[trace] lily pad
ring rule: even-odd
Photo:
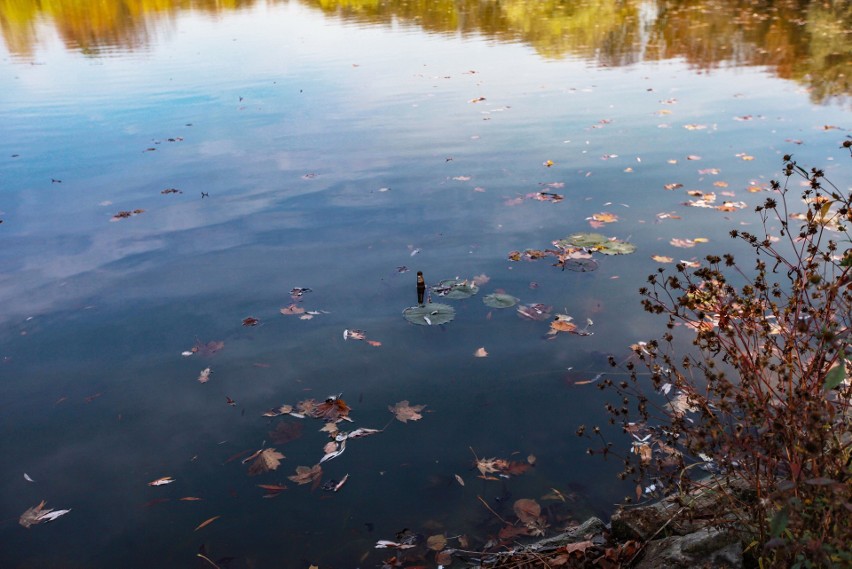
[[[434,326],[444,324],[453,320],[455,316],[455,312],[454,308],[448,305],[439,303],[430,303],[423,305],[409,307],[403,310],[403,314],[404,318],[413,324]]]
[[[577,247],[583,247],[590,248],[597,247],[607,242],[607,237],[598,233],[575,233],[561,240],[553,242],[555,245],[562,248]]]
[[[502,293],[493,293],[485,296],[483,299],[484,304],[493,308],[508,308],[513,306],[519,302],[519,299],[510,295]]]
[[[634,244],[622,241],[614,240],[616,241],[607,241],[599,246],[599,252],[606,255],[611,255],[628,254],[632,253],[636,250],[636,246]]]
[[[564,269],[566,269],[577,272],[590,272],[598,269],[598,264],[594,259],[568,259],[562,265]]]
[[[451,279],[446,279],[431,288],[435,293],[444,298],[456,300],[468,298],[478,293],[479,287],[475,284],[467,280]]]

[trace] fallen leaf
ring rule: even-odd
[[[185,496],[187,497],[182,497],[178,500],[183,501],[200,501],[203,499],[202,498],[191,496]]]
[[[461,476],[457,474],[454,475],[454,476],[456,480],[461,486],[465,486],[465,483]]]
[[[276,470],[280,464],[280,460],[286,457],[274,448],[267,448],[256,452],[242,461],[244,463],[254,459],[254,461],[249,467],[248,474],[252,476],[268,472],[272,470]]]
[[[300,485],[316,482],[322,476],[322,470],[321,465],[317,464],[311,467],[303,466],[298,466],[296,469],[296,474],[288,477],[288,479]]]
[[[207,526],[215,521],[221,517],[220,515],[217,515],[206,520],[197,526],[194,531],[197,531]]]
[[[354,330],[344,329],[343,336],[344,340],[352,339],[357,340],[365,340],[366,336],[365,332],[361,330],[353,329]]]
[[[541,507],[534,499],[519,499],[514,503],[513,508],[515,514],[522,523],[525,523],[537,520],[541,514]]]
[[[285,316],[290,315],[300,315],[305,313],[305,309],[301,308],[297,304],[293,303],[288,306],[280,309],[280,313]]]
[[[150,486],[159,486],[169,484],[175,482],[175,480],[169,476],[165,476],[152,481],[147,484]]]
[[[444,535],[439,534],[427,537],[426,544],[427,548],[437,552],[443,550],[447,543],[447,539]]]
[[[213,341],[206,343],[197,340],[195,344],[191,349],[192,352],[202,356],[211,356],[224,348],[224,341]]]
[[[253,317],[248,317],[244,319],[243,318],[242,325],[248,327],[252,327],[258,325],[260,321],[257,318]]]
[[[396,419],[404,423],[410,420],[414,421],[422,419],[422,415],[419,412],[427,406],[425,405],[418,405],[410,406],[408,400],[404,400],[397,403],[393,406],[388,406],[388,410],[395,415]]]
[[[671,257],[659,255],[654,255],[650,258],[655,261],[661,263],[671,263],[673,262],[673,258]]]
[[[379,341],[373,340],[367,340],[366,343],[374,347],[379,347],[383,344]]]
[[[474,352],[474,356],[479,358],[483,358],[488,356],[488,352],[486,351],[484,347],[480,347]]]
[[[61,510],[43,509],[47,501],[42,500],[39,504],[26,510],[19,518],[19,524],[26,528],[40,523],[53,521],[59,517],[70,512],[70,509]]]
[[[197,379],[199,383],[207,383],[209,380],[212,369],[208,367],[201,371]]]

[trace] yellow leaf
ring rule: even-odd
[[[655,261],[661,263],[669,263],[673,262],[673,258],[666,256],[658,255],[654,255],[650,258]]]

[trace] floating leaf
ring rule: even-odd
[[[70,512],[70,509],[61,510],[43,509],[47,501],[42,500],[39,504],[26,510],[19,518],[19,524],[26,528],[40,523],[53,521],[59,517]]]
[[[549,318],[552,307],[539,303],[535,304],[518,306],[517,311],[519,317],[526,318],[531,320],[540,321],[545,320]]]
[[[194,531],[197,531],[209,525],[221,517],[222,516],[218,515],[213,517],[212,517],[204,521],[196,527]]]
[[[208,367],[201,371],[197,379],[198,382],[202,383],[206,383],[209,381],[211,372],[211,368]]]
[[[148,483],[149,486],[159,486],[169,484],[174,482],[175,480],[169,476],[165,476],[157,479]]]
[[[437,534],[439,535],[434,535],[427,538],[426,543],[427,548],[437,552],[442,550],[447,544],[447,539],[445,535]]]
[[[555,319],[551,322],[549,334],[554,335],[560,332],[574,332],[577,330],[577,326],[572,322],[573,318],[564,314],[558,314]]]
[[[288,477],[288,479],[300,485],[318,481],[322,474],[322,467],[318,464],[311,467],[303,466],[298,466],[296,469],[296,474]]]
[[[478,293],[479,287],[471,281],[455,279],[447,279],[442,281],[431,289],[438,295],[449,299],[458,300],[468,298]]]
[[[605,223],[612,223],[618,221],[618,216],[614,214],[606,212],[600,212],[592,215],[590,219],[598,222]]]
[[[487,357],[488,356],[488,352],[486,351],[484,347],[479,347],[474,353],[474,357],[481,358]]]
[[[252,476],[268,472],[272,470],[276,470],[280,464],[280,460],[286,458],[283,454],[277,451],[273,448],[266,448],[255,453],[242,461],[244,463],[253,460],[255,461],[249,467],[248,474]]]
[[[306,310],[293,303],[288,306],[280,309],[280,313],[283,315],[297,315],[304,314]]]
[[[408,400],[404,400],[397,403],[393,406],[388,406],[388,410],[395,415],[396,419],[404,423],[410,420],[414,421],[422,419],[422,415],[420,413],[427,405],[418,405],[410,406]]]
[[[541,507],[534,499],[519,499],[514,503],[513,508],[516,515],[521,522],[525,523],[537,520],[541,514]]]
[[[511,295],[502,293],[493,293],[485,296],[483,299],[484,304],[493,308],[508,308],[516,305],[519,301],[519,299]]]
[[[598,233],[575,233],[553,244],[563,248],[576,247],[586,247],[588,248],[595,247],[607,241],[607,237]]]
[[[455,312],[454,308],[448,305],[439,303],[429,303],[424,305],[409,307],[403,310],[403,314],[404,318],[413,324],[431,326],[445,324],[453,320],[455,316]]]
[[[602,254],[609,255],[629,254],[635,252],[636,248],[634,244],[622,241],[614,240],[610,240],[599,246],[598,249]]]
[[[248,327],[252,327],[258,325],[260,321],[257,318],[250,316],[243,319],[242,324],[244,326]]]

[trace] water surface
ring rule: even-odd
[[[629,344],[659,335],[662,322],[643,314],[635,292],[663,255],[678,261],[739,249],[726,235],[731,228],[756,225],[753,206],[761,204],[786,152],[847,188],[850,171],[840,147],[849,127],[850,13],[844,3],[811,3],[790,19],[788,1],[754,14],[748,2],[429,2],[145,2],[84,3],[0,1],[0,114],[0,359],[0,420],[2,427],[0,557],[3,567],[209,567],[196,555],[202,545],[213,560],[233,556],[230,567],[372,567],[391,555],[373,547],[407,527],[424,535],[469,535],[472,548],[481,547],[502,526],[477,497],[508,518],[515,499],[532,497],[548,507],[552,532],[591,514],[605,515],[633,487],[616,481],[617,464],[586,456],[575,427],[605,422],[602,394],[580,381],[608,370],[605,356],[625,357]],[[340,394],[351,407],[352,427],[386,428],[383,433],[350,442],[344,454],[323,464],[323,481],[350,477],[338,493],[293,484],[287,477],[323,457],[322,420],[261,417],[271,407]],[[592,230],[636,244],[632,255],[599,257],[596,272],[561,271],[547,260],[511,262],[510,251],[546,248],[567,234]],[[450,302],[458,313],[448,326],[413,326],[400,316],[416,299],[414,274],[420,269],[430,284],[452,277],[487,276],[477,297]],[[592,323],[593,336],[548,335],[548,325],[483,305],[482,297],[498,290]],[[526,473],[496,481],[478,479],[475,456],[536,462]],[[244,452],[274,446],[287,457],[274,472],[249,478]],[[66,517],[25,530],[16,523],[21,512],[45,499],[48,507],[73,509]],[[684,206],[690,191],[715,192],[717,201],[744,202],[732,211]],[[297,304],[318,313],[311,321],[280,315],[293,287],[310,287]],[[402,400],[426,406],[421,420],[402,424],[387,409]],[[302,436],[284,444],[271,442],[276,427],[301,423]],[[197,343],[225,342],[215,355],[180,356]],[[342,338],[345,329],[360,329],[379,346]],[[557,204],[526,197],[540,190],[562,195]],[[613,213],[619,221],[592,228],[589,217]],[[543,498],[553,487],[574,498],[566,504]],[[256,484],[288,486],[272,499]],[[685,249],[671,239],[708,239]],[[164,475],[176,482],[156,488],[147,483]],[[610,433],[625,452],[630,442]],[[210,382],[195,380],[209,366]]]

